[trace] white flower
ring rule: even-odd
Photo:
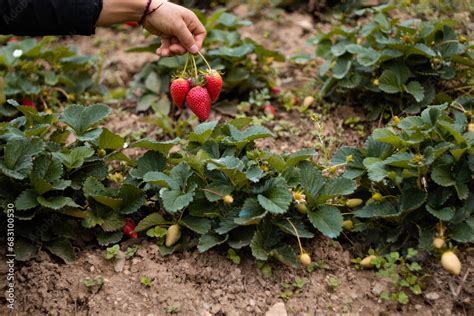
[[[306,197],[304,193],[297,191],[293,191],[295,192],[292,192],[293,197],[296,203],[298,204],[302,203],[306,203]]]
[[[124,143],[123,146],[124,149],[128,148],[129,144],[128,143]]]
[[[23,55],[23,51],[20,49],[16,49],[13,53],[13,57],[18,58],[22,56]]]

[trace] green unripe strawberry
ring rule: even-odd
[[[350,231],[352,230],[354,225],[353,224],[352,220],[344,220],[342,224],[342,228],[345,230]]]
[[[346,202],[346,206],[350,208],[354,208],[360,206],[363,202],[363,200],[358,198],[354,198],[352,199],[348,199]]]
[[[308,213],[308,209],[306,203],[300,203],[296,205],[296,208],[298,212],[302,214],[306,214]]]
[[[173,224],[175,225],[170,226],[167,231],[165,243],[166,247],[170,247],[177,243],[181,237],[181,229],[179,225],[177,224]]]

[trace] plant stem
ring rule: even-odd
[[[214,191],[207,189],[201,189],[201,191],[209,192],[210,193],[217,195],[221,197],[223,197],[223,196],[222,194],[215,191]]]
[[[195,77],[197,80],[198,76],[198,72],[196,64],[195,57],[192,55],[191,54],[192,59],[195,72]]]
[[[288,223],[289,222],[293,229],[296,235],[298,242],[301,254],[305,253],[302,246],[299,235],[297,231],[295,226],[294,225],[291,221],[291,220],[287,218]]]
[[[201,52],[198,51],[199,56],[203,59],[209,70],[210,72],[212,69],[208,62]]]
[[[185,65],[183,70],[181,74],[181,77],[184,77],[185,72],[186,72],[189,61],[189,54],[187,54],[187,57]]]

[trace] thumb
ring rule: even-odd
[[[192,34],[185,23],[184,22],[179,24],[176,30],[175,36],[177,37],[181,44],[183,46],[192,54],[197,54],[199,51],[199,49],[195,42],[194,38]]]

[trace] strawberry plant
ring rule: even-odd
[[[222,98],[230,98],[244,95],[255,89],[259,89],[270,85],[274,77],[271,67],[273,61],[283,61],[285,56],[275,51],[268,50],[261,45],[250,39],[243,39],[238,30],[241,26],[250,25],[249,21],[240,20],[235,16],[220,9],[208,17],[204,16],[202,12],[196,12],[208,31],[208,36],[206,40],[204,49],[211,68],[222,72]],[[170,78],[177,69],[186,62],[186,55],[177,57],[161,58],[156,62],[147,64],[140,73],[135,76],[131,92],[139,95],[138,111],[148,110],[153,103],[162,102],[162,96],[169,92]],[[154,52],[160,43],[159,39],[155,39],[148,46],[131,49],[132,52]],[[216,76],[214,72],[207,75],[212,79]],[[218,94],[211,96],[212,102],[217,98]],[[216,84],[220,85],[219,79]]]
[[[363,148],[344,147],[336,152],[332,160],[335,165],[345,162],[348,155],[354,157],[347,165],[343,176],[348,179],[355,179],[360,185],[353,197],[359,199],[348,212],[354,223],[353,231],[365,233],[376,246],[381,246],[387,242],[397,248],[418,247],[429,251],[441,249],[456,243],[474,242],[474,176],[474,132],[468,128],[472,122],[472,104],[453,103],[449,107],[446,103],[441,105],[429,106],[418,116],[411,116],[401,119],[394,117],[392,126],[375,130]]]
[[[247,126],[251,119],[238,119],[219,126],[215,121],[200,124],[183,144],[182,149],[169,155],[167,167],[159,171],[152,167],[150,158],[146,155],[137,161],[137,167],[129,173],[155,205],[155,211],[140,221],[135,230],[153,236],[158,229],[160,239],[166,229],[166,243],[160,248],[164,255],[196,244],[200,253],[222,244],[237,250],[248,246],[256,259],[265,261],[273,257],[287,264],[296,264],[298,256],[293,247],[300,238],[312,238],[317,231],[334,238],[340,235],[343,217],[338,208],[332,205],[332,201],[355,191],[355,182],[349,179],[324,177],[319,167],[310,161],[317,153],[309,149],[282,156],[256,149],[254,141],[259,138],[272,137],[271,132],[262,126]],[[307,206],[306,212],[302,213],[296,209],[300,202]],[[299,252],[304,253],[301,244]]]
[[[350,102],[362,104],[369,109],[371,118],[376,118],[386,112],[397,112],[418,113],[429,104],[436,103],[449,102],[458,97],[460,92],[466,95],[472,93],[474,57],[471,44],[465,41],[465,37],[456,33],[456,20],[423,21],[415,19],[403,21],[390,17],[389,11],[395,8],[392,4],[363,10],[358,14],[370,14],[370,20],[366,23],[350,30],[339,26],[333,28],[330,32],[317,36],[313,41],[317,46],[316,54],[326,60],[320,68],[319,74],[324,83],[320,91],[320,96],[335,99],[348,98]]]
[[[42,246],[68,263],[74,259],[74,251],[70,240],[90,240],[96,238],[101,246],[119,241],[123,237],[122,229],[126,222],[126,217],[132,216],[144,203],[145,195],[142,190],[131,184],[111,181],[107,179],[108,168],[107,162],[118,159],[132,162],[121,152],[124,142],[122,138],[106,129],[96,126],[112,112],[104,105],[93,105],[86,107],[75,105],[67,107],[61,116],[40,113],[30,107],[20,106],[14,100],[8,103],[24,115],[3,124],[0,129],[0,142],[1,146],[0,165],[2,188],[0,198],[2,205],[14,202],[16,220],[15,225],[17,260],[25,260],[33,257]],[[133,233],[127,232],[133,238]]]
[[[104,87],[98,84],[93,78],[97,61],[95,57],[79,55],[76,48],[51,45],[56,40],[52,37],[44,37],[39,43],[36,39],[30,38],[19,41],[10,42],[0,48],[0,77],[5,78],[0,86],[0,101],[2,105],[0,115],[5,116],[13,116],[18,113],[15,107],[8,104],[4,104],[6,99],[11,98],[18,100],[20,104],[46,110],[48,106],[56,106],[73,101],[86,99],[90,96],[104,91]]]

